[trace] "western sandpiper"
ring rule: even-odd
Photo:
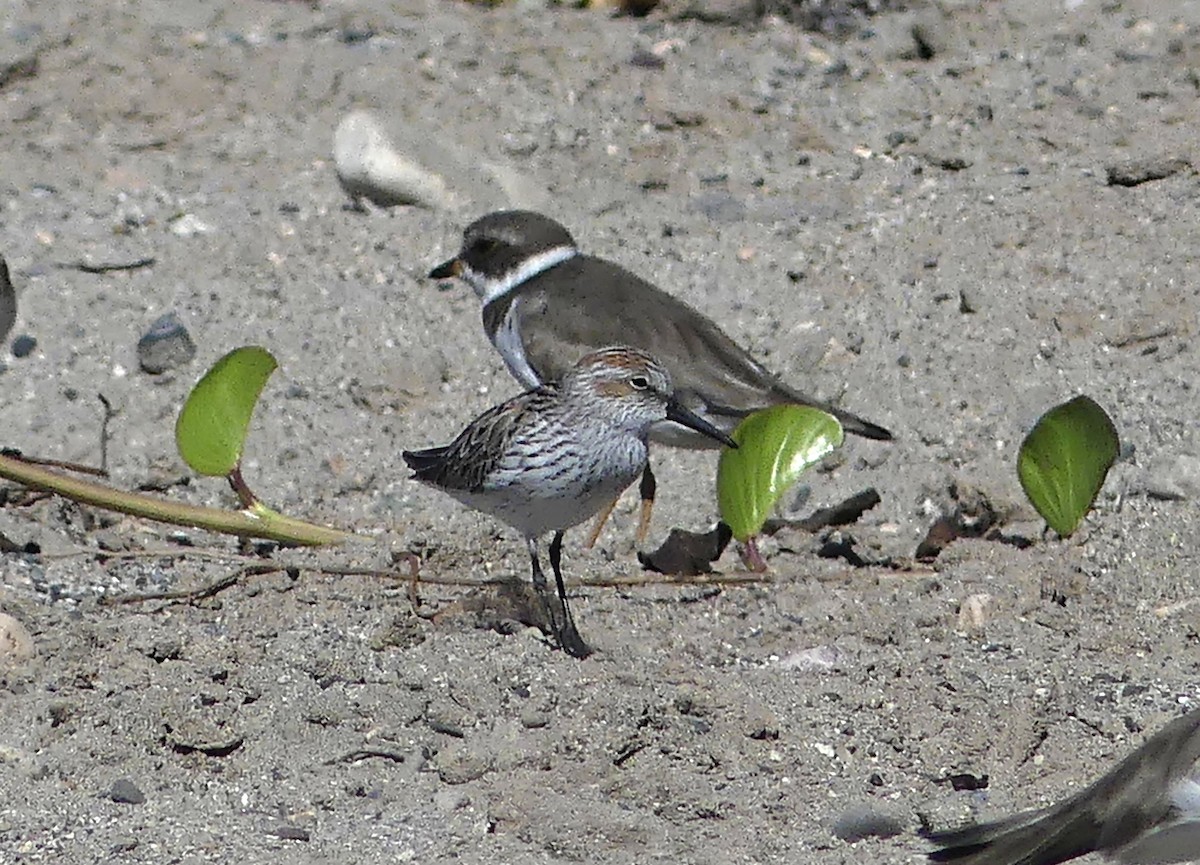
[[[415,478],[515,528],[524,536],[531,559],[533,583],[545,607],[552,635],[562,649],[577,657],[586,657],[592,651],[579,635],[570,612],[561,569],[563,531],[597,514],[643,472],[648,460],[647,438],[653,424],[671,421],[726,446],[736,446],[726,434],[685,407],[675,398],[668,370],[645,352],[620,346],[590,353],[565,372],[560,382],[541,385],[490,409],[467,426],[450,445],[402,454]],[[540,563],[538,539],[553,531],[549,554],[558,594],[551,593]]]

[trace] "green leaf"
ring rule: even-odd
[[[229,475],[238,466],[252,413],[266,380],[278,365],[275,359],[266,349],[255,346],[237,348],[221,358],[195,386],[182,409],[176,424],[176,443],[181,457],[198,474],[212,476]]]
[[[721,451],[717,479],[717,493],[722,520],[731,527],[734,537],[743,542],[758,534],[774,506],[805,470],[842,444],[843,436],[841,424],[832,416],[815,408],[797,405],[779,405],[751,414],[730,434],[740,447]]]
[[[1051,528],[1062,537],[1070,536],[1091,507],[1119,453],[1118,433],[1109,415],[1088,396],[1079,396],[1053,408],[1042,416],[1022,444],[1018,456],[1018,476],[1029,500]]]

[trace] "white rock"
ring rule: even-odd
[[[345,191],[356,199],[365,198],[380,206],[407,204],[436,209],[451,208],[454,203],[452,193],[441,176],[399,153],[372,114],[362,110],[349,113],[337,127],[334,137],[334,159],[337,175]]]

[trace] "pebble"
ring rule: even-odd
[[[191,361],[196,353],[196,347],[187,329],[179,319],[176,313],[170,312],[155,320],[147,331],[139,340],[137,346],[137,353],[139,365],[144,372],[156,375],[184,365]]]
[[[870,805],[863,804],[850,807],[837,817],[831,828],[832,834],[839,839],[848,843],[852,843],[872,837],[889,838],[901,834],[904,830],[904,825],[895,817],[877,810]]]
[[[23,334],[14,339],[11,348],[12,354],[19,359],[28,357],[37,348],[37,341],[35,337],[27,334]]]
[[[213,230],[211,226],[190,213],[186,213],[171,221],[170,226],[170,231],[177,236],[184,237],[192,237],[209,233]]]
[[[440,752],[437,759],[437,772],[440,780],[446,784],[457,785],[477,780],[495,769],[494,762],[490,755],[467,748],[451,748]]]
[[[0,255],[0,341],[6,339],[15,322],[17,309],[15,288],[12,284],[6,260]]]
[[[36,652],[33,640],[27,628],[17,618],[5,613],[0,613],[0,669],[8,668],[32,658]]]
[[[993,597],[987,593],[977,593],[969,596],[960,604],[957,619],[956,630],[969,634],[979,634],[985,631],[988,618],[987,612]]]
[[[433,209],[446,209],[452,205],[452,196],[444,178],[400,154],[373,115],[365,111],[354,111],[342,119],[334,134],[334,160],[336,173],[344,190],[355,200],[364,198],[379,206],[416,205]]]
[[[1200,497],[1200,455],[1185,453],[1161,457],[1153,461],[1149,469],[1144,485],[1145,492],[1150,497],[1167,500],[1194,500]]]
[[[107,794],[108,798],[117,803],[137,805],[144,804],[146,797],[142,790],[128,778],[120,778],[115,781]]]
[[[843,652],[835,646],[829,645],[821,645],[797,651],[789,654],[778,661],[779,666],[785,669],[793,669],[803,671],[827,671],[832,670],[839,665],[843,658]]]
[[[1148,182],[1164,179],[1188,168],[1189,164],[1185,158],[1151,157],[1135,159],[1120,163],[1112,164],[1106,167],[1107,184],[1111,186],[1133,187]]]

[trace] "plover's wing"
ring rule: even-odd
[[[491,408],[471,422],[450,444],[416,451],[405,451],[402,456],[414,473],[413,477],[423,482],[445,490],[478,491],[484,489],[491,475],[510,448],[514,436],[539,413],[540,405],[555,395],[553,388],[539,388],[525,393]]]
[[[619,343],[650,351],[670,371],[675,394],[680,403],[727,430],[752,411],[778,403],[795,403],[814,406],[837,416],[848,432],[876,439],[891,439],[889,431],[854,415],[832,407],[782,383],[712,321],[687,304],[612,262],[580,255],[527,282],[513,301],[512,327],[519,335],[525,361],[542,381],[556,380],[584,353]],[[554,274],[553,291],[547,277]]]
[[[1200,756],[1200,709],[1173,720],[1098,781],[1058,805],[985,824],[926,835],[941,848],[928,854],[931,861],[970,865],[1054,865],[1095,850],[1129,863],[1182,862],[1189,858],[1137,858],[1170,852],[1174,845],[1187,840],[1188,824],[1200,819],[1200,793],[1188,777]],[[1180,851],[1200,860],[1200,847]],[[1125,850],[1136,858],[1124,859]]]

